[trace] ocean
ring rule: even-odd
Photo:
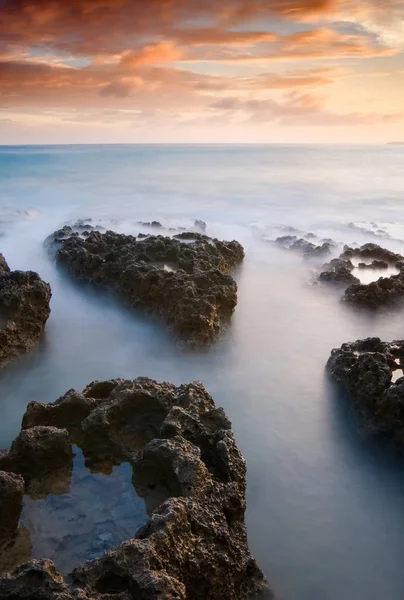
[[[404,596],[404,461],[385,441],[372,439],[345,399],[328,381],[323,370],[331,350],[343,342],[376,335],[386,340],[404,338],[403,310],[385,311],[372,316],[342,305],[338,291],[312,284],[318,265],[277,247],[271,241],[290,232],[332,239],[340,244],[374,242],[404,254],[404,146],[330,146],[90,145],[0,147],[0,249],[12,269],[35,270],[52,285],[52,311],[42,342],[34,352],[0,374],[0,447],[8,447],[19,431],[23,413],[30,400],[52,402],[70,388],[82,389],[94,379],[149,377],[178,384],[199,379],[231,418],[236,439],[248,465],[247,520],[250,547],[281,600],[401,600]],[[239,302],[229,330],[213,348],[187,353],[176,345],[163,325],[139,314],[133,315],[114,300],[76,285],[57,269],[43,247],[43,240],[56,229],[79,218],[93,219],[94,223],[121,232],[138,234],[140,221],[158,220],[166,227],[188,227],[198,218],[206,222],[209,236],[241,241],[247,253],[243,266],[235,273],[239,288]],[[116,469],[103,499],[103,478],[83,477],[102,505],[94,507],[91,499],[80,497],[82,513],[94,512],[88,531],[96,531],[99,547],[91,549],[81,540],[80,560],[93,557],[109,544],[133,536],[137,526],[147,518],[139,500],[134,501],[124,465]],[[59,562],[78,543],[74,536],[67,546],[49,542],[63,531],[74,534],[71,512],[77,509],[56,496],[26,508],[28,529],[39,532],[34,552],[52,551]],[[118,534],[98,528],[106,513],[121,502],[125,504]],[[77,472],[84,468],[78,451]],[[128,501],[137,507],[128,515]]]

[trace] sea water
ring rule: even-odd
[[[12,269],[35,270],[52,285],[52,312],[39,348],[0,374],[0,447],[7,447],[20,430],[21,418],[29,401],[53,402],[69,388],[83,389],[91,380],[143,376],[179,383],[200,379],[232,421],[236,439],[248,463],[247,522],[250,547],[281,600],[401,600],[404,596],[404,462],[386,443],[372,439],[350,408],[349,402],[328,382],[323,369],[333,346],[375,334],[387,340],[404,338],[403,309],[370,315],[342,305],[339,291],[312,284],[318,265],[271,243],[276,236],[290,233],[290,227],[344,244],[374,242],[404,254],[404,148],[397,146],[104,146],[52,146],[0,147],[0,248]],[[163,325],[140,314],[132,314],[118,302],[78,286],[57,270],[42,244],[53,230],[78,218],[92,218],[94,223],[118,231],[136,234],[143,229],[137,221],[159,220],[166,227],[191,227],[196,218],[206,221],[208,235],[239,240],[247,250],[244,264],[235,274],[239,288],[239,302],[229,330],[213,348],[188,353],[178,348]],[[101,475],[94,484],[82,470],[82,458],[77,454],[70,493],[86,498],[88,492],[77,493],[78,482],[84,478],[91,488],[103,484]],[[44,505],[27,499],[31,531],[44,531]],[[131,474],[124,464],[116,474],[116,503],[124,503]],[[56,528],[65,526],[69,518],[64,505],[57,522],[62,497],[49,499]],[[145,511],[135,502],[136,515],[128,515],[128,526],[119,537],[133,537],[134,524],[144,523]],[[42,551],[51,536],[48,523],[45,542],[35,541],[34,551]],[[109,533],[97,529],[95,538],[106,547]],[[84,545],[78,552],[81,559],[94,557]],[[91,499],[82,508],[91,512]]]

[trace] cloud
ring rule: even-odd
[[[252,123],[257,125],[275,122],[288,126],[298,125],[313,126],[371,125],[390,122],[404,122],[404,112],[384,114],[357,112],[335,113],[327,110],[323,99],[315,95],[292,92],[279,101],[273,99],[255,100],[233,97],[224,98],[214,102],[209,107],[215,111],[222,111],[222,119],[230,119]]]
[[[171,122],[185,127],[187,123],[214,125],[222,120],[258,127],[264,123],[322,125],[396,123],[402,118],[396,98],[399,86],[393,77],[403,69],[402,44],[404,37],[404,2],[398,0],[345,0],[170,0],[0,0],[0,110],[8,111],[6,118],[18,113],[38,123],[40,115],[53,122],[59,118],[64,124],[98,122],[128,124],[150,123],[159,127]],[[361,100],[378,95],[375,105],[380,112],[368,113],[360,104],[360,87],[367,88]],[[384,91],[371,76],[392,73]],[[337,109],[345,106],[346,113]]]

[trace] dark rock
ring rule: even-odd
[[[207,223],[202,220],[197,219],[197,220],[194,221],[194,224],[195,228],[199,229],[200,231],[205,232],[207,227]]]
[[[237,241],[225,242],[209,239],[198,233],[191,234],[198,240],[190,243],[183,243],[176,239],[160,236],[151,236],[142,240],[109,231],[104,234],[93,232],[84,240],[74,233],[69,237],[63,239],[58,235],[54,234],[57,263],[66,268],[71,275],[79,280],[88,282],[116,293],[131,307],[145,310],[165,320],[176,336],[193,345],[208,343],[217,339],[229,321],[237,303],[237,285],[228,273],[244,259],[244,250]],[[163,268],[168,263],[176,268],[168,272]]]
[[[14,440],[9,453],[3,453],[0,457],[0,468],[9,472],[17,473],[25,479],[27,493],[33,497],[45,497],[50,493],[61,493],[66,491],[66,483],[68,488],[71,476],[73,454],[71,446],[68,440],[69,435],[68,430],[40,425],[31,428],[22,430],[18,437]]]
[[[351,343],[345,343],[338,349],[333,350],[327,364],[327,370],[333,380],[343,385],[351,399],[373,429],[390,435],[402,445],[404,442],[404,378],[402,377],[393,382],[393,373],[398,370],[402,372],[404,365],[404,341],[383,342],[378,338],[369,338]]]
[[[344,260],[337,258],[331,261],[322,267],[325,270],[320,273],[318,278],[319,282],[329,284],[347,286],[345,285],[357,284],[361,282],[352,273],[354,266],[350,260]]]
[[[17,535],[22,506],[24,491],[24,481],[22,477],[16,474],[0,471],[0,551],[15,541]]]
[[[383,260],[373,260],[372,263],[364,263],[360,262],[358,265],[359,270],[360,269],[388,269],[389,267],[389,263]]]
[[[383,276],[376,281],[367,284],[356,284],[352,285],[345,290],[344,301],[355,306],[372,309],[377,309],[386,305],[395,305],[403,302],[404,298],[404,273],[383,278]]]
[[[0,255],[0,367],[15,359],[24,353],[32,349],[38,342],[50,313],[49,303],[51,296],[50,285],[42,281],[38,274],[33,272],[11,271],[2,255]]]
[[[82,393],[71,391],[53,405],[30,404],[24,419],[24,426],[38,426],[42,422],[60,423],[76,436],[78,419],[73,418],[77,406],[81,407],[81,428],[87,444],[83,450],[86,455],[88,447],[95,461],[99,451],[104,461],[104,444],[122,460],[129,461],[133,467],[133,483],[139,495],[143,495],[150,514],[149,522],[137,532],[136,539],[129,540],[99,558],[83,564],[69,576],[72,586],[65,585],[50,561],[34,561],[17,569],[12,575],[0,579],[0,600],[4,598],[78,598],[120,600],[139,598],[146,600],[204,600],[247,599],[269,589],[267,582],[249,551],[244,520],[246,481],[246,464],[235,442],[229,421],[200,383],[186,384],[176,387],[169,383],[158,384],[146,377],[131,381],[92,382]]]
[[[180,233],[173,236],[175,239],[189,241],[197,241],[208,242],[212,240],[209,236],[196,232],[188,231],[184,231]]]
[[[46,560],[33,560],[15,569],[11,575],[0,577],[0,599],[5,600],[93,600],[80,591],[73,592],[63,583],[63,578],[56,570],[52,561]],[[93,599],[98,600],[98,595]]]
[[[358,248],[352,248],[346,245],[343,252],[340,257],[342,259],[351,259],[355,257],[366,259],[373,259],[386,262],[389,264],[394,264],[398,261],[404,260],[402,256],[387,249],[383,248],[377,244],[372,243],[368,243]]]
[[[324,256],[330,254],[332,247],[332,243],[326,241],[320,245],[316,245],[302,238],[297,238],[297,236],[291,235],[285,235],[277,238],[274,242],[286,249],[301,253],[306,258],[315,258]]]
[[[161,223],[156,221],[151,221],[153,222],[139,222],[139,224],[145,227],[160,228],[162,228],[163,227]]]

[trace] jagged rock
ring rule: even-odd
[[[24,492],[24,481],[22,477],[14,473],[8,473],[0,470],[0,550],[14,542],[16,538],[18,530]]]
[[[71,445],[68,440],[69,434],[67,430],[47,426],[39,425],[28,429],[24,429],[14,441],[9,452],[2,452],[0,456],[0,468],[9,472],[17,473],[25,479],[27,493],[33,497],[45,497],[50,493],[60,493],[67,490],[71,477],[73,453]]]
[[[400,444],[404,443],[404,377],[400,377],[395,382],[393,375],[396,370],[402,372],[404,365],[404,341],[383,342],[378,338],[370,338],[352,343],[345,343],[338,349],[332,350],[331,355],[327,363],[327,370],[333,380],[343,385],[349,396],[369,423],[376,431],[386,433],[393,436]]]
[[[84,453],[93,460],[108,447],[111,461],[129,461],[133,467],[133,483],[139,495],[144,497],[150,516],[148,523],[137,532],[136,539],[129,540],[98,558],[80,566],[69,576],[72,586],[65,586],[50,561],[32,562],[0,580],[0,598],[17,598],[23,589],[22,598],[48,598],[49,590],[67,600],[79,594],[88,599],[128,600],[135,597],[145,600],[227,600],[251,598],[266,590],[271,594],[266,580],[249,551],[244,520],[246,481],[246,464],[236,444],[229,420],[200,383],[186,384],[176,387],[169,383],[158,383],[145,377],[132,381],[118,380],[91,383],[82,393],[71,390],[53,405],[30,403],[22,426],[36,428],[42,423],[55,423],[68,429],[73,439],[81,429]],[[29,580],[32,571],[36,572],[32,586],[37,596],[29,595]]]
[[[372,263],[365,263],[361,262],[358,264],[358,268],[361,269],[388,269],[389,267],[389,263],[383,260],[373,260]]]
[[[403,256],[400,255],[373,243],[367,243],[358,248],[352,248],[348,246],[345,246],[340,258],[344,260],[351,259],[355,257],[366,259],[374,259],[378,261],[383,261],[389,264],[394,264],[398,261],[403,260]]]
[[[385,305],[392,305],[404,302],[404,272],[388,277],[382,277],[375,281],[368,284],[354,284],[347,288],[344,295],[344,301],[355,306],[373,309],[377,309]]]
[[[49,239],[55,250],[57,263],[65,267],[72,276],[79,280],[88,282],[116,293],[131,307],[145,310],[163,319],[177,336],[192,345],[208,343],[217,339],[229,321],[237,303],[237,286],[229,272],[244,259],[244,250],[237,241],[225,242],[211,240],[202,234],[192,233],[195,242],[184,243],[176,239],[160,236],[150,236],[142,240],[110,231],[103,233],[93,232],[84,240],[76,232],[69,235],[64,229],[62,234],[56,233]]]
[[[101,600],[99,595],[88,597],[85,593],[80,590],[71,590],[64,583],[63,578],[56,570],[52,561],[46,560],[33,560],[15,569],[11,575],[6,575],[0,578],[0,598],[3,600]],[[129,600],[129,596],[121,599]]]
[[[332,248],[332,241],[325,241],[320,245],[316,245],[303,238],[298,238],[294,235],[287,235],[276,238],[275,242],[283,248],[301,253],[306,258],[311,258],[322,257],[329,254]],[[315,236],[308,234],[307,237],[315,238]]]
[[[153,221],[151,222],[139,222],[139,224],[145,227],[160,228],[162,228],[163,227],[161,223],[157,221]]]
[[[194,221],[194,227],[201,230],[203,232],[205,232],[207,227],[207,223],[202,220],[197,219],[197,220]]]
[[[20,271],[10,271],[3,255],[0,255],[0,367],[15,359],[24,353],[32,349],[38,342],[50,313],[49,303],[51,296],[50,284],[44,283],[37,273],[30,271],[26,272]]]
[[[328,284],[339,285],[345,285],[358,284],[361,282],[352,273],[354,266],[350,260],[341,260],[340,257],[332,260],[321,268],[325,269],[320,274],[318,278],[319,282]]]

